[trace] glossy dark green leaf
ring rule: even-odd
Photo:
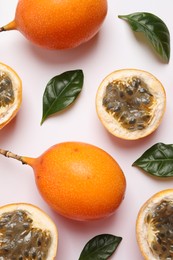
[[[170,58],[170,34],[168,29],[166,25],[160,18],[153,14],[145,12],[136,12],[138,13],[134,13],[127,15],[119,15],[118,17],[127,21],[134,32],[142,32],[153,46],[155,50],[159,55],[162,59],[164,61],[168,63]]]
[[[54,77],[49,81],[45,89],[43,96],[43,112],[42,117],[41,124],[44,122],[47,117],[62,110],[66,108],[73,103],[81,91],[83,86],[84,77],[83,72],[82,70],[71,70],[73,71],[68,71]]]
[[[159,177],[173,177],[173,144],[168,144],[158,143],[154,145],[142,154],[142,156],[137,159],[133,164],[133,166],[136,166],[140,168],[146,172],[152,175]]]
[[[88,242],[83,249],[79,258],[79,260],[104,260],[109,258],[114,252],[120,243],[122,239],[123,238],[119,237],[109,234],[102,234],[94,237],[90,240]]]

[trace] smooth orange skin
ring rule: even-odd
[[[106,16],[107,12],[107,0],[98,0],[96,1],[90,0],[25,0],[19,0],[16,10],[15,19],[15,25],[16,29],[20,31],[23,35],[31,41],[40,46],[51,49],[64,49],[73,48],[91,39],[99,30]]]
[[[35,160],[29,160],[25,158],[26,163],[30,164],[33,168],[35,173],[36,183],[40,193],[46,202],[56,211],[60,214],[66,217],[77,220],[90,220],[102,218],[113,214],[123,200],[126,187],[126,182],[125,177],[120,167],[114,159],[107,153],[101,149],[92,145],[76,142],[68,142],[59,144],[52,147]]]

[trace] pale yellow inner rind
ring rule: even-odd
[[[21,105],[22,99],[22,83],[20,79],[16,73],[7,66],[3,64],[0,64],[0,72],[5,73],[10,79],[12,83],[14,95],[14,101],[8,105],[0,107],[0,129],[10,121],[17,113]]]
[[[142,254],[143,255],[145,260],[162,260],[156,253],[152,251],[151,246],[152,242],[155,241],[156,237],[157,230],[154,230],[153,227],[152,223],[148,224],[146,221],[146,216],[150,214],[151,212],[154,213],[155,209],[160,203],[163,199],[164,200],[172,202],[173,200],[173,190],[169,189],[171,190],[168,190],[162,191],[155,195],[144,204],[140,210],[137,217],[136,227],[136,231],[137,241]]]

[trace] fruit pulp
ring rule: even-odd
[[[112,82],[107,85],[105,94],[103,98],[103,104],[107,112],[112,114],[121,124],[125,128],[132,131],[144,129],[150,122],[152,118],[151,110],[154,103],[154,98],[144,81],[140,80],[140,78],[132,76],[132,78],[128,78],[121,80],[116,80]]]

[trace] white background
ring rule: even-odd
[[[0,131],[0,147],[10,150],[20,155],[36,157],[52,145],[64,141],[78,141],[87,142],[101,147],[117,160],[124,172],[127,182],[126,196],[123,202],[114,215],[106,219],[92,222],[78,222],[66,219],[53,212],[40,196],[36,187],[32,170],[29,166],[24,166],[19,162],[0,156],[0,205],[16,202],[27,202],[37,205],[50,215],[55,222],[59,232],[59,242],[57,259],[64,260],[77,260],[86,242],[94,236],[103,233],[109,233],[124,237],[117,250],[111,259],[124,260],[142,260],[135,237],[135,224],[138,211],[144,202],[152,195],[160,190],[172,187],[173,183],[172,179],[162,180],[151,177],[130,165],[148,148],[158,142],[173,143],[173,121],[172,117],[173,105],[172,99],[173,93],[173,73],[172,54],[169,64],[164,64],[155,54],[145,40],[132,32],[128,24],[116,16],[120,14],[128,14],[133,12],[142,11],[150,12],[160,17],[167,25],[171,34],[173,33],[172,12],[172,0],[145,0],[141,1],[133,0],[109,0],[108,14],[99,34],[87,43],[73,50],[61,51],[48,51],[32,45],[18,31],[5,32],[0,34],[0,61],[9,65],[19,74],[23,82],[23,101],[20,111],[15,119],[7,126]],[[146,70],[156,76],[164,85],[167,96],[167,108],[162,123],[156,132],[148,137],[137,141],[124,141],[110,135],[101,124],[97,116],[95,108],[95,97],[98,86],[104,77],[114,70],[123,68],[136,68]],[[67,110],[48,119],[40,126],[42,111],[42,97],[47,82],[54,76],[71,69],[82,69],[84,73],[84,87],[77,101]],[[0,25],[3,25],[13,19],[17,0],[0,1]]]

